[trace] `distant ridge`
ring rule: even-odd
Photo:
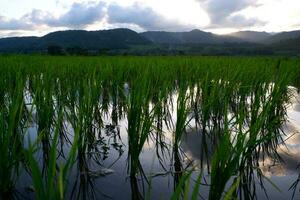
[[[159,55],[178,54],[218,55],[253,55],[272,54],[277,52],[300,55],[297,45],[300,40],[300,30],[273,34],[265,32],[249,31],[241,31],[223,35],[219,35],[196,29],[190,31],[184,32],[149,31],[140,33],[124,28],[116,28],[118,29],[102,30],[96,31],[74,30],[61,31],[53,32],[41,37],[18,37],[4,38],[0,39],[0,53],[23,53],[40,52],[45,53],[50,46],[57,46],[65,51],[69,49],[76,52],[93,52],[115,54]]]
[[[296,39],[296,38],[300,37],[300,30],[295,30],[297,31],[284,32],[278,33],[266,39],[264,42],[265,43],[269,44],[276,43],[286,40],[292,39]]]
[[[240,31],[238,32],[231,33],[226,35],[238,38],[249,42],[261,43],[266,40],[272,36],[272,34],[266,32],[248,31]]]
[[[6,38],[0,39],[0,51],[4,51],[41,50],[45,49],[51,45],[57,45],[65,48],[74,46],[89,49],[102,49],[106,48],[111,49],[118,49],[127,48],[131,45],[146,45],[151,44],[151,42],[134,31],[127,29],[116,29],[97,31],[73,30],[61,31],[53,32],[46,35],[42,37],[18,37]]]
[[[244,42],[238,38],[234,38],[230,36],[221,36],[214,34],[210,32],[207,32],[196,29],[193,30],[188,32],[175,32],[155,31],[151,31],[140,33],[143,36],[149,40],[155,43],[180,44],[218,44],[226,42]]]

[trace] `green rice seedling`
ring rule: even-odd
[[[182,139],[186,131],[186,127],[193,124],[193,119],[202,138],[201,153],[201,166],[211,172],[210,198],[238,198],[250,199],[255,197],[255,188],[265,180],[259,164],[267,157],[278,163],[282,162],[276,149],[285,142],[282,128],[286,121],[286,107],[291,97],[288,86],[299,87],[299,58],[263,57],[131,57],[58,57],[35,56],[0,56],[0,88],[1,142],[0,153],[4,155],[0,158],[1,183],[1,190],[9,194],[17,180],[19,168],[26,168],[25,159],[31,171],[36,168],[36,175],[42,172],[40,165],[44,165],[41,181],[44,185],[50,184],[54,191],[51,196],[68,198],[65,192],[68,185],[58,184],[60,175],[63,180],[68,179],[67,175],[61,175],[61,169],[49,170],[64,157],[63,151],[68,152],[75,141],[79,171],[90,171],[90,166],[101,167],[110,149],[105,141],[110,139],[105,132],[105,120],[112,120],[110,126],[117,126],[121,120],[128,121],[128,159],[129,174],[133,177],[131,185],[135,191],[140,188],[136,175],[143,172],[141,167],[140,158],[147,140],[152,139],[162,166],[169,164],[166,158],[172,153],[176,175],[176,198],[189,198],[191,182],[187,179],[180,149]],[[23,137],[26,123],[38,127],[38,140],[37,145],[41,144],[44,160],[35,167],[35,150],[41,152],[37,146],[26,151],[26,160],[23,154]],[[24,90],[32,97],[32,113],[25,109],[30,107],[24,100]],[[169,147],[165,131],[173,132],[173,146]],[[40,196],[49,192],[44,186]],[[62,185],[63,190],[58,190],[57,185]],[[54,146],[61,149],[53,151]],[[83,183],[89,179],[82,178]],[[209,161],[212,153],[213,159]]]
[[[236,188],[239,190],[240,198],[251,199],[255,197],[255,185],[254,174],[256,173],[260,180],[262,188],[263,187],[262,180],[264,177],[259,168],[258,162],[262,155],[267,154],[276,161],[280,161],[280,157],[276,157],[277,153],[277,146],[282,142],[276,139],[281,137],[280,132],[278,132],[282,126],[283,121],[271,119],[269,113],[272,113],[276,104],[276,99],[272,94],[276,89],[271,92],[270,98],[257,100],[257,99],[263,97],[257,93],[255,94],[257,98],[253,101],[251,109],[252,112],[250,118],[249,129],[243,132],[245,119],[247,118],[247,114],[243,108],[241,109],[237,119],[238,126],[237,141],[232,144],[223,145],[221,141],[220,147],[227,146],[233,146],[233,150],[222,150],[222,152],[229,152],[229,155],[234,155],[237,151],[237,159],[232,163],[235,163],[234,167],[228,169],[224,166],[220,168],[227,170],[220,174],[232,174],[227,176],[227,182],[233,174],[238,174],[238,182]],[[214,195],[211,199],[220,198],[223,188],[218,192],[212,192],[209,194],[219,194],[218,198]],[[213,168],[215,162],[221,162],[220,158],[213,160],[212,167],[212,172],[219,171]],[[283,116],[279,112],[274,115],[275,119],[279,119]],[[217,185],[212,182],[212,188],[217,187]],[[266,126],[272,127],[271,132]],[[265,90],[261,90],[263,94],[265,94]],[[282,90],[282,95],[286,94]],[[224,187],[226,185],[226,181],[223,184]],[[226,180],[226,178],[222,178],[222,180]],[[235,150],[236,147],[240,147],[239,148]],[[223,155],[222,158],[227,157]],[[281,107],[279,109],[285,109]],[[225,141],[227,140],[221,139]]]
[[[24,80],[21,74],[17,73],[15,78],[10,79],[5,79],[9,87],[7,88],[1,88],[1,95],[0,116],[0,150],[1,154],[0,159],[0,197],[5,199],[6,198],[11,198],[12,193],[15,184],[18,178],[19,171],[24,157],[22,152],[24,131],[23,129],[26,124],[26,119],[24,119],[24,105],[23,94]]]
[[[262,156],[263,160],[266,155],[273,159],[275,163],[276,162],[281,162],[281,159],[277,152],[277,147],[282,143],[281,128],[285,122],[277,119],[281,119],[281,111],[277,113],[271,121],[268,115],[274,111],[274,105],[276,105],[276,99],[272,98],[268,98],[268,99],[264,104],[261,110],[255,118],[255,122],[252,122],[249,128],[249,137],[247,141],[247,148],[244,152],[242,156],[241,165],[240,171],[241,177],[241,187],[240,189],[244,191],[244,196],[255,197],[254,169],[256,168],[257,175],[260,179],[261,185],[263,188],[262,180],[264,177],[262,173],[259,169],[259,165],[258,161]],[[281,107],[280,109],[286,109]],[[281,94],[284,95],[284,93]]]
[[[179,181],[179,183],[177,187],[171,197],[171,200],[177,200],[181,199],[185,200],[189,199],[194,200],[199,199],[199,195],[200,186],[202,178],[202,173],[200,173],[195,181],[195,185],[193,187],[192,193],[190,193],[190,191],[192,175],[195,171],[193,170],[189,170],[191,171],[184,172],[182,176]]]
[[[158,70],[153,67],[150,68],[151,71],[149,79],[151,80],[151,104],[153,104],[153,115],[154,119],[155,131],[150,135],[152,140],[155,144],[156,155],[159,160],[161,166],[166,170],[165,162],[166,163],[165,158],[169,156],[169,146],[166,141],[164,126],[165,125],[168,130],[172,131],[172,123],[173,101],[174,96],[173,94],[173,90],[172,80],[166,78],[164,72],[165,68],[159,69]]]
[[[130,176],[135,176],[139,170],[141,173],[142,171],[141,165],[139,161],[139,156],[148,137],[150,133],[154,118],[153,115],[153,109],[149,108],[150,93],[149,90],[150,86],[148,85],[150,80],[144,79],[139,79],[139,76],[136,80],[138,84],[134,85],[131,89],[128,105],[128,113],[127,117],[128,123],[128,151],[130,172]]]
[[[31,174],[36,199],[65,199],[65,194],[67,182],[67,177],[70,170],[75,161],[76,151],[78,144],[77,145],[78,138],[78,134],[75,134],[72,147],[70,149],[68,157],[64,163],[58,164],[56,159],[57,157],[57,147],[59,135],[60,123],[57,123],[57,125],[55,128],[54,137],[52,141],[51,145],[49,149],[49,158],[48,162],[46,166],[46,176],[43,175],[43,170],[40,169],[38,161],[34,157],[35,153],[39,150],[38,146],[40,138],[39,137],[35,144],[30,144],[29,149],[25,150],[25,154]],[[62,120],[62,113],[58,117],[58,121]]]
[[[55,115],[55,111],[53,99],[53,86],[50,81],[51,79],[48,74],[37,74],[33,79],[29,87],[29,91],[33,94],[33,103],[36,108],[36,113],[35,118],[37,126],[37,134],[41,138],[41,142],[43,155],[43,173],[47,173],[46,169],[49,162],[50,144],[51,134],[55,120],[56,116]]]
[[[180,143],[183,136],[186,132],[186,128],[187,126],[190,122],[192,118],[188,116],[191,112],[190,103],[190,97],[192,90],[188,90],[188,84],[187,80],[183,79],[180,79],[179,82],[178,95],[177,99],[176,118],[176,122],[174,134],[173,139],[173,154],[175,174],[174,175],[174,188],[176,192],[176,188],[180,185],[180,180],[183,174],[183,168],[181,160],[180,151]]]
[[[178,94],[177,103],[177,115],[175,128],[174,137],[174,148],[177,149],[178,149],[181,139],[183,135],[186,131],[186,127],[190,120],[188,118],[189,112],[190,114],[190,109],[188,103],[188,101],[189,97],[187,93],[187,89],[186,85],[182,84],[183,85],[180,85]]]
[[[244,150],[244,145],[245,135],[238,135],[237,138],[236,144],[233,144],[231,140],[230,135],[228,124],[227,116],[225,115],[224,129],[224,133],[223,133],[219,144],[216,148],[215,152],[212,159],[211,168],[211,184],[209,194],[209,199],[221,199],[227,183],[233,175],[236,175],[239,167],[240,167],[239,162],[242,154]]]

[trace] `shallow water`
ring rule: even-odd
[[[145,197],[150,192],[150,199],[169,199],[173,193],[181,173],[176,172],[176,162],[173,156],[173,141],[172,132],[164,123],[162,130],[162,138],[158,137],[158,132],[153,131],[144,146],[139,158],[141,163],[144,175],[138,174],[135,178],[129,176],[128,141],[128,132],[127,134],[128,123],[127,119],[124,115],[116,122],[112,120],[113,110],[111,104],[107,113],[102,116],[103,126],[100,133],[95,131],[95,137],[88,149],[78,153],[76,162],[71,170],[71,174],[68,178],[67,191],[67,198],[72,199],[80,198],[85,199],[135,199],[141,197]],[[273,163],[273,161],[267,158],[259,161],[260,167],[264,174],[271,182],[264,181],[264,186],[267,192],[269,199],[286,199],[292,197],[293,192],[290,188],[299,175],[298,167],[300,160],[300,100],[300,96],[297,96],[287,110],[288,121],[284,127],[285,139],[285,145],[280,145],[277,150],[283,161],[282,163]],[[214,149],[209,140],[206,141],[208,152],[206,157],[201,151],[203,143],[203,136],[200,131],[196,129],[194,121],[191,121],[187,130],[187,134],[184,135],[180,146],[180,162],[182,170],[194,167],[195,171],[191,177],[195,180],[201,168],[204,174],[200,191],[201,197],[207,200],[209,189],[209,165]],[[32,183],[29,173],[23,169],[17,184],[16,189],[20,192],[19,196],[34,199],[34,193],[32,189]],[[64,121],[66,131],[69,142],[65,139],[61,139],[57,148],[61,153],[57,159],[58,163],[63,162],[64,158],[63,154],[67,155],[73,139],[74,131],[71,125],[68,121]],[[24,148],[28,148],[29,144],[34,142],[37,138],[38,126],[34,119],[25,136]],[[268,199],[263,189],[257,183],[257,189],[256,194],[258,199]],[[42,145],[40,149],[35,156],[42,168],[44,166]],[[175,100],[170,109],[172,112],[172,122],[176,120],[177,115],[174,109],[177,105]],[[294,198],[300,200],[300,192],[296,190]],[[279,192],[270,182],[274,183],[280,190]],[[26,100],[28,104],[32,99],[29,97]],[[33,120],[36,113],[33,108]],[[162,147],[160,142],[162,142],[166,145]],[[177,99],[175,94],[172,99]]]

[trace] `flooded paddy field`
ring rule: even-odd
[[[0,199],[212,199],[300,199],[299,185],[300,177],[300,60],[296,58],[268,57],[54,57],[32,56],[1,56],[0,62]]]

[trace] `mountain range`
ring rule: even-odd
[[[0,52],[13,53],[21,53],[44,52],[51,46],[56,46],[62,49],[77,48],[84,49],[88,52],[103,52],[103,50],[111,54],[118,54],[122,53],[135,54],[174,54],[178,53],[191,54],[246,54],[263,54],[261,53],[272,54],[278,52],[282,53],[295,54],[299,55],[300,37],[300,30],[296,31],[284,32],[273,34],[265,32],[245,31],[241,31],[224,35],[219,35],[203,31],[197,29],[186,32],[147,31],[147,32],[138,33],[132,30],[123,28],[95,31],[75,30],[61,31],[53,32],[41,37],[13,37],[0,39]]]
[[[176,44],[221,44],[225,42],[243,42],[240,38],[234,37],[233,37],[229,35],[222,36],[213,34],[213,33],[201,31],[197,29],[187,32],[173,32],[155,31],[151,31],[140,33],[140,35],[146,38],[154,43]]]

